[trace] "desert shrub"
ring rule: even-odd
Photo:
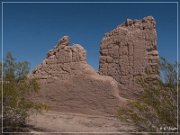
[[[139,131],[163,131],[167,132],[176,131],[177,125],[177,85],[179,80],[177,80],[177,63],[174,64],[167,62],[163,57],[160,62],[161,71],[162,75],[160,80],[158,79],[152,82],[148,81],[148,84],[145,79],[139,78],[137,82],[142,86],[143,90],[143,92],[141,96],[140,94],[138,99],[129,99],[128,103],[128,107],[124,108],[120,108],[118,111],[118,117],[121,119],[135,123],[138,128]]]
[[[6,132],[11,132],[26,131],[26,120],[28,116],[30,110],[34,110],[39,111],[46,108],[46,105],[38,103],[36,103],[27,98],[29,94],[33,92],[38,93],[39,89],[39,86],[36,79],[27,77],[28,74],[30,70],[29,65],[29,63],[25,61],[20,62],[16,62],[11,53],[7,53],[7,55],[5,59],[3,64],[1,62],[1,68],[3,66],[3,72],[1,72],[3,83],[1,80],[1,86],[3,89],[3,91],[1,91],[1,102],[2,100],[4,102],[0,104],[3,105],[3,131]]]

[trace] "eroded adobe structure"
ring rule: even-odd
[[[67,36],[62,37],[56,46],[48,52],[46,57],[42,63],[34,70],[30,76],[39,79],[41,90],[40,94],[36,97],[32,99],[48,104],[53,109],[66,112],[74,112],[90,114],[116,114],[119,107],[127,104],[127,99],[131,93],[133,98],[133,91],[139,89],[139,87],[136,83],[136,79],[139,77],[144,77],[148,81],[152,81],[159,77],[158,58],[157,44],[156,42],[157,38],[155,26],[155,21],[153,17],[149,16],[144,18],[141,20],[131,20],[129,19],[124,23],[120,25],[115,29],[105,35],[101,42],[100,51],[100,57],[99,74],[86,62],[86,51],[80,44],[69,45],[69,37]]]
[[[117,113],[118,107],[126,104],[126,100],[119,96],[119,90],[118,83],[111,77],[105,76],[100,76],[91,66],[87,64],[86,59],[86,52],[84,48],[78,44],[69,45],[69,40],[68,36],[63,36],[60,40],[57,45],[53,49],[48,52],[46,57],[42,63],[34,70],[30,76],[34,77],[39,79],[40,88],[41,88],[39,95],[35,96],[31,96],[29,97],[38,102],[47,104],[50,108],[50,109],[63,112],[71,112],[91,114],[113,114]]]
[[[99,71],[100,75],[104,75],[111,76],[121,84],[130,89],[138,89],[137,80],[141,77],[145,77],[146,81],[151,81],[156,80],[159,76],[159,71],[158,62],[159,58],[157,48],[156,22],[152,16],[148,16],[143,18],[142,20],[133,20],[129,19],[110,32],[105,34],[105,37],[102,39],[100,49],[100,60]]]
[[[56,79],[62,80],[66,80],[71,78],[84,72],[90,72],[95,73],[95,70],[88,65],[86,61],[86,51],[82,46],[78,44],[74,44],[71,46],[69,46],[69,37],[67,36],[65,36],[61,38],[58,43],[53,49],[48,52],[46,57],[40,65],[35,69],[33,71],[32,75],[40,79],[45,81],[43,82],[47,82],[52,81]]]

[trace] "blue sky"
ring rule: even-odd
[[[104,33],[108,32],[115,28],[118,25],[124,22],[127,18],[136,19],[140,19],[146,16],[151,15],[155,18],[157,23],[158,43],[158,48],[160,55],[166,58],[170,61],[176,61],[177,51],[177,34],[177,13],[176,4],[133,4],[132,3],[126,4],[119,3],[113,4],[61,4],[63,3],[55,4],[16,4],[4,3],[4,16],[3,20],[4,24],[4,34],[3,32],[4,40],[4,56],[8,51],[12,52],[18,61],[25,60],[29,61],[31,64],[31,68],[33,68],[40,64],[45,57],[47,52],[54,47],[59,39],[64,35],[69,35],[71,43],[78,43],[82,45],[87,51],[87,57],[88,63],[98,70],[99,62],[99,52],[100,42],[104,35]]]

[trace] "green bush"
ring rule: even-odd
[[[3,74],[1,74],[3,78],[3,84],[1,80],[1,87],[3,87],[3,91],[1,91],[1,102],[3,99],[3,131],[5,132],[26,131],[24,127],[26,127],[26,119],[28,116],[30,110],[34,110],[39,111],[46,108],[46,105],[38,103],[36,103],[32,101],[27,98],[29,94],[33,92],[38,93],[39,89],[39,86],[36,79],[34,78],[29,78],[27,77],[30,70],[29,65],[29,63],[25,61],[20,62],[16,62],[11,53],[7,53],[7,55],[5,59],[3,64],[1,62],[1,68],[3,66]],[[1,104],[2,106],[2,101]]]
[[[174,64],[167,62],[163,57],[160,62],[161,71],[163,74],[161,80],[156,79],[156,82],[150,82],[146,83],[143,79],[139,78],[137,82],[142,86],[143,90],[143,94],[139,95],[139,99],[129,99],[128,102],[128,107],[124,108],[120,108],[118,111],[118,117],[121,119],[135,123],[138,128],[139,131],[146,131],[150,132],[155,131],[166,131],[164,132],[173,131],[177,131],[173,129],[170,128],[177,128],[177,85],[179,80],[177,80],[177,63]]]

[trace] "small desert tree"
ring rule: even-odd
[[[147,132],[154,131],[176,131],[177,125],[177,85],[179,80],[177,80],[177,63],[171,63],[169,62],[163,58],[161,58],[160,61],[160,66],[162,75],[160,80],[156,80],[156,82],[149,82],[147,83],[142,79],[140,77],[138,81],[143,88],[145,90],[141,96],[140,94],[138,99],[131,100],[131,98],[128,103],[129,106],[126,108],[120,108],[118,112],[119,113],[118,117],[121,119],[133,122],[139,127],[139,131],[149,131]]]
[[[162,82],[167,85],[176,86],[178,82],[179,85],[180,79],[180,78],[177,78],[177,73],[179,73],[178,77],[180,74],[180,73],[176,71],[179,70],[176,68],[180,66],[180,63],[179,66],[177,62],[173,63],[168,62],[165,58],[161,58],[160,61],[161,75],[162,73],[161,80]]]
[[[3,130],[4,132],[9,131],[7,132],[16,131],[23,131],[24,128],[23,128],[26,124],[26,119],[28,116],[28,112],[33,109],[38,110],[40,110],[47,106],[44,105],[35,103],[27,98],[26,97],[32,92],[38,92],[39,88],[37,81],[33,77],[33,79],[28,78],[27,76],[29,72],[30,68],[29,69],[29,65],[28,61],[16,62],[11,53],[7,53],[7,55],[5,59],[3,64],[1,62],[1,67],[3,66],[3,71],[1,75],[2,75],[1,86],[3,89],[3,91],[1,91],[1,101],[3,101],[2,106],[3,104]]]

